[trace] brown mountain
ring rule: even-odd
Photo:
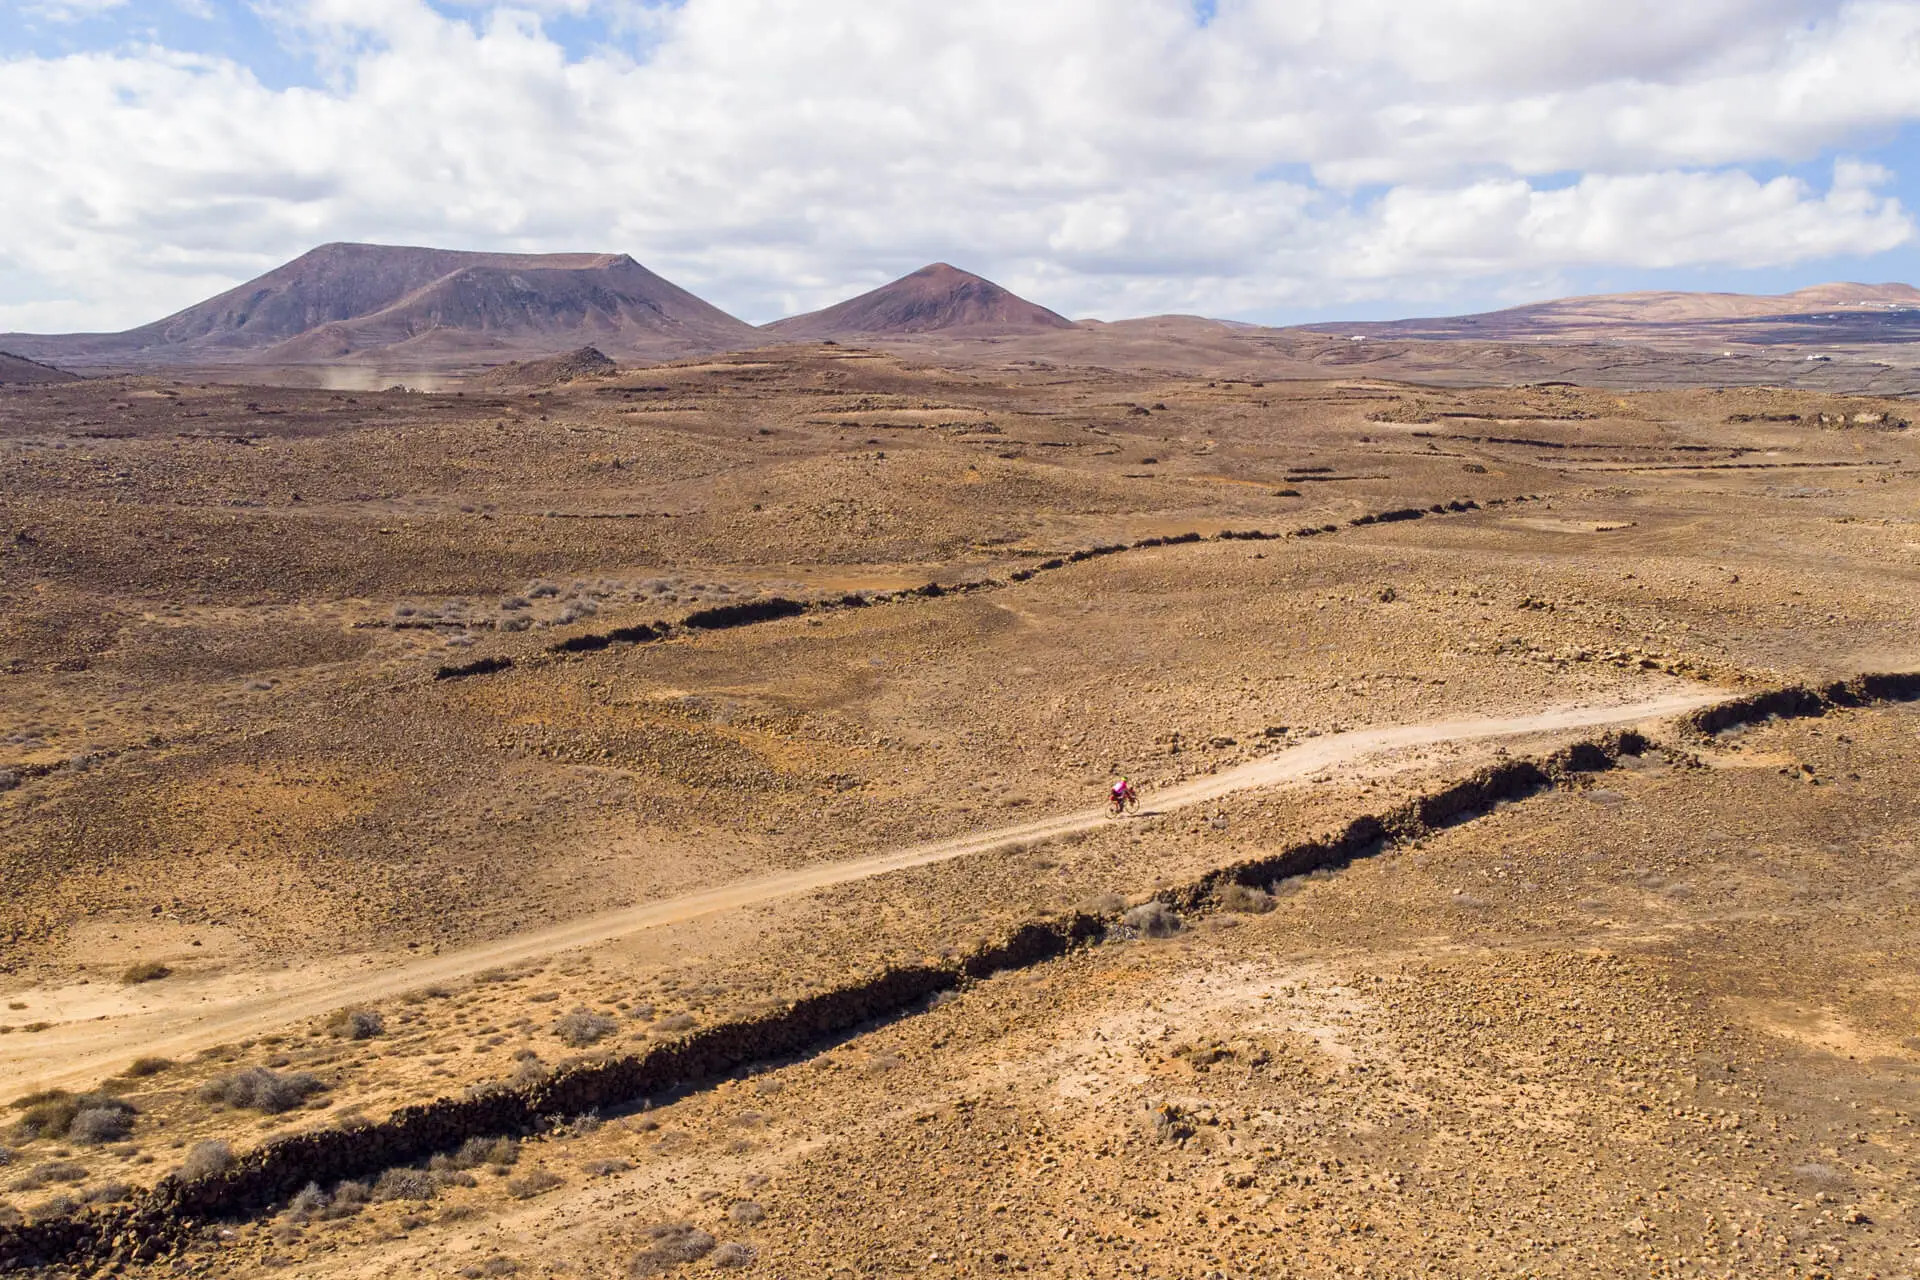
[[[1072,321],[1026,300],[981,277],[938,262],[874,290],[819,311],[792,317],[763,326],[763,331],[785,339],[806,341],[852,337],[875,337],[937,334],[957,336],[990,336],[1075,328]]]
[[[25,355],[77,365],[305,364],[342,362],[430,365],[553,354],[591,344],[628,357],[653,359],[737,348],[762,340],[755,329],[658,276],[624,254],[497,254],[354,244],[325,244],[264,276],[157,322],[118,334],[8,335],[0,342]]]
[[[36,384],[70,382],[79,380],[78,376],[67,371],[4,351],[0,351],[0,384]]]

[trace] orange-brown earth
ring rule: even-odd
[[[1356,378],[1290,382],[797,346],[527,390],[347,393],[117,377],[0,395],[0,850],[3,1073],[14,1093],[131,1063],[100,1058],[91,1019],[169,1039],[170,1064],[110,1085],[139,1112],[111,1142],[15,1132],[0,1197],[29,1218],[177,1165],[196,1141],[254,1142],[619,1047],[622,1052],[1114,894],[1126,902],[1573,733],[1429,743],[1138,818],[641,928],[496,973],[460,968],[492,941],[619,909],[1088,808],[1118,769],[1157,793],[1350,730],[1698,696],[1919,665],[1920,459],[1900,401],[1793,391],[1440,390]],[[1899,887],[1916,875],[1906,777],[1920,748],[1911,710],[1895,704],[1705,742],[1656,724],[1675,751],[1280,892],[1275,910],[1195,919],[1176,938],[1116,944],[982,984],[933,1010],[752,1078],[526,1143],[511,1175],[444,1176],[426,1200],[244,1222],[176,1266],[317,1274],[626,1272],[654,1225],[688,1220],[775,1274],[886,1270],[1230,1273],[1894,1274],[1916,1231],[1908,1218],[1915,938]],[[316,976],[403,973],[439,953],[447,976],[365,1004],[384,1030],[363,1040],[320,1017],[193,1043],[222,1007]],[[759,598],[813,600],[991,580],[993,586],[565,654],[556,643]],[[201,1088],[245,1066],[314,1073],[324,1089],[285,1113],[213,1104]],[[1152,546],[1011,580],[1068,552],[1178,533],[1332,527],[1322,536]],[[576,1005],[612,1024],[579,1044],[555,1034]],[[1472,508],[1356,528],[1355,517],[1451,502]],[[512,660],[493,674],[434,679],[485,657]]]

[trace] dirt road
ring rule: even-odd
[[[43,1087],[88,1085],[139,1055],[185,1056],[205,1047],[268,1032],[346,1005],[377,1001],[411,989],[748,906],[913,867],[1014,848],[1098,826],[1108,820],[1101,806],[875,855],[730,882],[689,894],[602,913],[465,949],[428,956],[343,956],[302,969],[226,974],[196,982],[121,988],[93,984],[32,992],[34,1007],[48,1009],[56,1025],[44,1031],[0,1039],[0,1096]],[[1153,811],[1166,812],[1207,803],[1232,793],[1302,780],[1331,767],[1351,767],[1370,757],[1441,745],[1630,724],[1672,716],[1723,700],[1723,693],[1689,689],[1626,704],[1564,706],[1519,716],[1463,718],[1357,730],[1310,739],[1288,750],[1157,791],[1148,798]]]

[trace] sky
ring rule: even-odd
[[[1072,317],[1183,312],[1273,323],[1459,313],[1577,293],[1659,288],[1778,292],[1828,280],[1920,280],[1920,0],[521,0],[0,0],[0,331],[114,330],[149,321],[251,278],[320,243],[345,240],[474,249],[622,252],[754,323],[825,305],[938,259],[973,270]]]

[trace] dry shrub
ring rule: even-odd
[[[738,1201],[728,1208],[728,1220],[736,1226],[751,1226],[763,1221],[766,1215],[762,1206],[752,1201]]]
[[[564,1184],[564,1180],[548,1170],[537,1168],[507,1180],[506,1187],[508,1194],[517,1199],[528,1199]]]
[[[354,1040],[369,1039],[383,1034],[385,1029],[384,1018],[377,1011],[362,1009],[341,1009],[330,1015],[325,1024],[325,1029],[334,1036]]]
[[[658,1274],[676,1266],[698,1260],[714,1250],[716,1242],[712,1235],[687,1222],[660,1225],[650,1228],[647,1234],[653,1243],[635,1257],[629,1273],[637,1278]]]
[[[67,1136],[75,1142],[92,1145],[116,1142],[126,1137],[133,1130],[135,1110],[131,1105],[119,1099],[88,1098],[84,1100],[67,1128]]]
[[[1126,903],[1124,898],[1114,893],[1109,892],[1096,895],[1082,903],[1082,910],[1095,915],[1108,916],[1117,915],[1125,909]]]
[[[756,1260],[757,1252],[753,1247],[739,1242],[727,1242],[718,1246],[711,1255],[710,1265],[716,1268],[737,1268],[749,1266]]]
[[[71,1215],[81,1207],[82,1202],[74,1196],[63,1192],[55,1195],[40,1204],[29,1209],[29,1216],[38,1221]]]
[[[289,1203],[286,1215],[291,1222],[303,1223],[324,1217],[333,1200],[316,1182],[309,1182]]]
[[[132,1194],[133,1189],[130,1184],[120,1181],[109,1181],[87,1191],[85,1197],[87,1202],[95,1204],[117,1203],[126,1201]]]
[[[145,1078],[165,1072],[174,1065],[173,1061],[165,1057],[153,1056],[142,1056],[134,1060],[121,1074],[128,1078]]]
[[[661,1035],[673,1034],[691,1030],[698,1025],[697,1019],[688,1013],[677,1013],[661,1019],[653,1024],[649,1029],[650,1034]]]
[[[413,1168],[393,1168],[383,1172],[373,1187],[373,1198],[381,1202],[398,1200],[425,1201],[434,1199],[439,1190],[438,1179],[430,1172]]]
[[[517,1161],[519,1153],[518,1144],[511,1138],[490,1138],[474,1137],[467,1140],[449,1160],[453,1167],[460,1169],[469,1169],[485,1165],[503,1168],[513,1165]]]
[[[24,1216],[17,1208],[6,1202],[0,1201],[0,1227],[8,1227],[18,1225],[24,1220]]]
[[[16,1127],[16,1134],[27,1142],[41,1137],[56,1138],[64,1136],[80,1109],[78,1100],[66,1095],[60,1091],[54,1091],[58,1096],[34,1095],[21,1101],[26,1104]]]
[[[1140,936],[1154,938],[1168,937],[1180,931],[1183,926],[1182,919],[1164,903],[1154,900],[1129,909],[1122,917],[1122,924]]]
[[[610,1176],[629,1171],[635,1167],[630,1161],[620,1158],[612,1158],[587,1162],[581,1168],[590,1176],[599,1177]]]
[[[481,1263],[464,1268],[457,1274],[467,1280],[483,1280],[483,1278],[505,1276],[518,1273],[519,1265],[513,1260],[504,1256],[496,1256]]]
[[[581,1048],[594,1044],[616,1030],[618,1025],[614,1018],[592,1012],[581,1006],[558,1019],[553,1028],[554,1034],[570,1047]]]
[[[282,1075],[264,1067],[249,1067],[235,1073],[214,1078],[201,1087],[198,1094],[202,1100],[271,1114],[285,1112],[299,1106],[312,1094],[325,1091],[326,1085],[310,1073],[299,1072]]]
[[[24,1109],[14,1132],[24,1140],[69,1137],[76,1141],[93,1144],[120,1140],[131,1130],[136,1109],[123,1100],[104,1093],[93,1093],[76,1098],[61,1090],[48,1090],[29,1095],[13,1104]]]
[[[87,1172],[84,1166],[70,1161],[49,1161],[40,1163],[24,1174],[12,1184],[12,1189],[18,1191],[37,1190],[50,1184],[62,1182],[71,1183],[83,1181]]]
[[[1229,912],[1248,914],[1258,914],[1270,911],[1275,907],[1275,901],[1269,893],[1261,889],[1236,883],[1230,883],[1221,889],[1217,895],[1220,908]]]
[[[130,966],[121,973],[121,980],[124,984],[131,985],[159,980],[171,976],[172,970],[166,965],[156,961],[141,961]]]
[[[178,1177],[183,1181],[192,1181],[221,1174],[233,1164],[234,1157],[229,1145],[222,1141],[210,1140],[197,1143],[189,1151],[178,1172]]]

